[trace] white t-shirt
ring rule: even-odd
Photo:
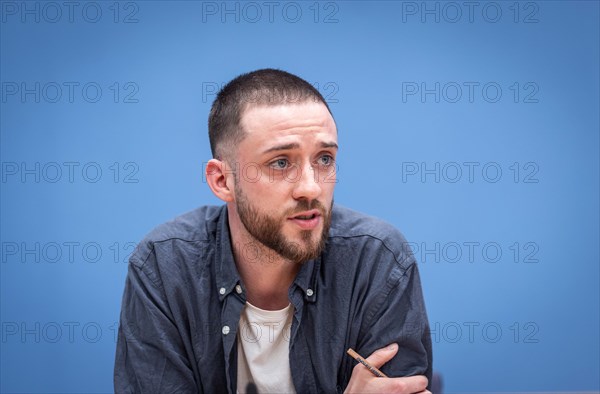
[[[247,302],[240,316],[238,335],[237,393],[247,393],[247,385],[251,382],[256,385],[257,392],[261,394],[274,393],[295,393],[289,362],[289,352],[290,332],[293,313],[293,308],[291,304],[282,310],[270,311],[260,309]]]

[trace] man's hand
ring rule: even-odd
[[[386,393],[409,394],[432,394],[426,388],[429,380],[424,376],[417,376],[393,378],[383,378],[374,376],[366,367],[359,363],[354,367],[350,381],[344,393],[346,394],[357,393]],[[365,360],[375,367],[379,368],[394,357],[398,350],[398,344],[392,344],[384,348],[378,349]]]

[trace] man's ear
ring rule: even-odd
[[[226,161],[222,161],[217,159],[212,159],[207,162],[205,174],[207,182],[212,191],[215,195],[217,197],[225,202],[230,202],[234,201],[234,192],[233,187],[234,183],[233,176],[233,170],[229,166]]]

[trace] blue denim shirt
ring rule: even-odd
[[[114,373],[115,393],[235,393],[237,369],[237,334],[240,315],[246,301],[245,289],[235,265],[229,231],[226,207],[204,206],[155,228],[137,247],[131,257],[123,297]],[[389,224],[336,205],[333,209],[331,226],[325,250],[319,258],[304,263],[289,290],[289,299],[294,308],[289,347],[289,360],[293,383],[298,393],[341,393],[348,384],[355,361],[345,353],[350,346],[365,358],[377,349],[394,342],[399,344],[398,354],[380,369],[389,376],[426,375],[431,381],[432,349],[429,328],[417,266],[402,234]]]

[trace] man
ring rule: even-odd
[[[138,246],[131,257],[123,300],[115,366],[115,389],[116,393],[267,392],[426,393],[431,373],[431,341],[417,267],[402,235],[389,224],[333,204],[335,161],[338,149],[336,124],[321,94],[304,80],[280,70],[264,69],[241,75],[225,86],[215,99],[209,117],[209,134],[213,158],[206,166],[206,180],[213,193],[227,204],[221,207],[202,207],[156,228]],[[376,376],[345,353],[351,347],[390,378]]]

